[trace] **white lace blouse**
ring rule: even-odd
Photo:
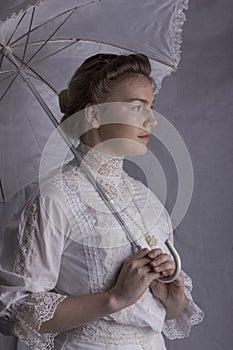
[[[38,334],[41,323],[52,318],[58,304],[68,296],[75,296],[104,291],[113,285],[118,271],[124,260],[135,251],[120,226],[103,202],[94,188],[77,166],[74,160],[64,167],[62,173],[53,177],[38,196],[31,199],[22,212],[17,230],[18,241],[14,265],[7,264],[7,257],[2,264],[0,272],[3,282],[0,288],[0,321],[1,331],[5,334],[15,334],[32,349],[61,349],[64,343],[66,349],[77,349],[82,342],[90,344],[116,344],[120,346],[126,344],[139,344],[143,350],[155,349],[164,350],[165,346],[161,332],[169,339],[188,337],[191,326],[202,321],[203,313],[193,301],[190,293],[192,289],[191,279],[183,272],[185,281],[185,291],[190,301],[184,312],[174,320],[165,321],[165,309],[161,302],[148,291],[133,305],[76,329],[56,334]],[[145,238],[148,234],[155,236],[158,242],[157,246],[168,252],[164,243],[167,238],[173,240],[170,220],[166,210],[156,196],[146,186],[127,175],[122,168],[123,158],[114,157],[90,149],[80,142],[78,150],[89,166],[99,182],[109,195],[128,226],[142,247],[149,247]]]

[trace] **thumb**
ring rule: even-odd
[[[152,288],[157,286],[158,282],[158,280],[157,279],[153,279],[151,283],[150,282],[150,287],[152,287]]]

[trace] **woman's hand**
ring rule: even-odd
[[[114,286],[110,289],[109,293],[114,296],[114,298],[118,304],[122,308],[126,307],[136,302],[142,295],[151,284],[154,279],[159,278],[160,274],[156,272],[153,272],[149,264],[151,262],[151,258],[148,257],[149,249],[145,248],[134,254],[125,260],[118,275],[117,281]]]
[[[150,287],[152,294],[156,297],[161,300],[165,307],[167,311],[167,319],[172,318],[181,313],[187,305],[188,301],[184,293],[184,280],[183,275],[184,274],[180,273],[176,280],[170,283],[163,283],[155,279],[151,282]],[[168,254],[163,253],[161,249],[154,249],[149,252],[148,256],[151,260],[149,264],[153,272],[161,273],[160,277],[165,277],[169,276],[173,274],[175,270],[175,263]]]
[[[181,272],[178,277],[174,282],[168,283],[162,283],[156,279],[151,283],[150,287],[154,296],[160,299],[164,303],[172,301],[178,302],[184,295],[184,280]],[[160,273],[160,277],[167,277],[173,274],[175,270],[175,263],[168,254],[163,253],[162,249],[154,249],[149,252],[148,256],[151,260],[149,264],[153,272]]]

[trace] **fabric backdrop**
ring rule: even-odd
[[[175,126],[183,138],[190,153],[194,170],[194,188],[192,200],[187,214],[175,231],[176,247],[180,253],[185,271],[192,276],[194,284],[193,295],[196,301],[204,311],[206,316],[203,324],[193,327],[189,339],[167,342],[168,350],[232,350],[233,346],[233,271],[232,208],[233,188],[232,184],[233,172],[233,142],[232,138],[233,128],[233,38],[233,0],[191,0],[183,33],[182,59],[177,73],[164,80],[163,86],[156,100],[155,108]],[[157,156],[165,172],[168,189],[166,205],[169,211],[173,208],[176,197],[176,170],[166,149],[158,142],[152,140],[149,147]],[[20,193],[6,205],[0,204],[1,235],[4,224],[8,222],[11,215],[29,195],[31,187]],[[8,350],[23,349],[14,337],[8,337],[0,336],[0,349]],[[129,172],[140,179],[141,175],[134,167],[128,165]],[[1,0],[1,8],[5,2]]]
[[[192,276],[194,284],[194,297],[204,311],[206,316],[204,322],[192,329],[190,337],[185,340],[169,342],[168,350],[233,350],[233,239],[233,217],[232,213],[233,205],[233,66],[233,2],[229,0],[192,0],[187,15],[187,21],[184,27],[183,36],[182,59],[177,73],[170,77],[165,79],[157,103],[157,109],[170,120],[180,133],[189,149],[194,169],[194,191],[190,207],[185,217],[174,233],[178,250],[181,254],[183,265],[188,273]],[[173,185],[175,174],[167,164],[169,160],[164,160],[164,169],[168,183],[168,207],[174,203]]]

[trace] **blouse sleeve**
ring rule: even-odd
[[[0,288],[0,327],[3,334],[8,335],[14,334],[27,344],[31,349],[53,349],[54,337],[58,334],[52,333],[39,334],[39,330],[42,323],[52,318],[58,304],[64,300],[66,296],[58,294],[53,291],[56,285],[58,278],[62,253],[67,235],[69,235],[69,223],[60,205],[54,200],[48,197],[35,197],[24,209],[20,217],[20,222],[18,228],[18,243],[15,263],[12,271],[7,271],[1,267],[0,272],[3,282]]]
[[[192,326],[197,324],[203,321],[204,315],[203,311],[194,303],[191,293],[192,289],[192,281],[190,277],[183,271],[182,272],[184,277],[184,281],[185,289],[184,291],[189,301],[187,306],[183,312],[179,316],[174,319],[170,320],[165,320],[163,328],[163,332],[166,337],[171,340],[184,338],[189,336],[190,331]],[[166,211],[166,219],[165,230],[168,235],[169,239],[173,242],[173,234],[171,222],[169,216]]]

